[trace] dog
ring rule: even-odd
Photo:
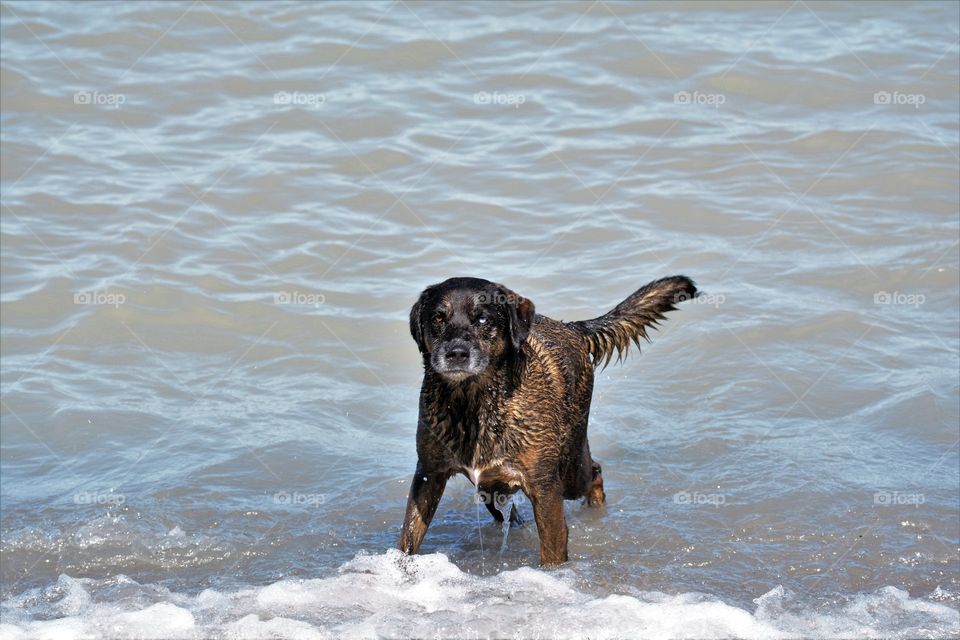
[[[586,434],[596,366],[609,364],[616,351],[618,362],[626,356],[631,340],[640,348],[640,340],[680,302],[697,296],[696,284],[685,276],[672,276],[646,284],[606,314],[592,320],[561,322],[535,313],[534,303],[499,284],[476,278],[452,278],[424,289],[409,313],[410,332],[420,351],[424,367],[416,441],[418,459],[408,499],[398,548],[411,555],[418,552],[449,478],[461,472],[486,496],[507,496],[521,490],[531,502],[540,542],[540,565],[555,565],[568,561],[568,536],[563,501],[585,498],[587,505],[598,507],[606,503],[601,467],[591,456]],[[495,520],[503,524],[504,515],[489,498],[484,502]],[[520,524],[516,508],[511,509],[510,522]]]

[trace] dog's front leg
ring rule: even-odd
[[[540,565],[554,565],[568,561],[567,545],[568,532],[565,520],[563,501],[562,487],[558,477],[549,480],[541,481],[532,486],[528,494],[532,504],[540,542]]]
[[[418,462],[412,481],[407,504],[406,512],[398,547],[402,551],[409,554],[414,554],[418,553],[420,546],[442,496],[447,479],[447,474],[430,473],[424,470],[422,463]]]

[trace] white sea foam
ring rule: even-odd
[[[206,590],[193,597],[152,586],[125,592],[119,600],[101,601],[91,595],[97,581],[64,576],[48,589],[28,591],[3,602],[5,624],[0,625],[0,636],[6,640],[61,638],[247,638],[474,637],[543,638],[731,638],[857,637],[878,638],[955,637],[960,631],[960,612],[934,599],[908,597],[906,592],[889,586],[870,594],[857,594],[827,609],[802,609],[781,586],[757,598],[753,612],[733,606],[711,596],[689,593],[674,595],[652,592],[598,596],[574,588],[575,568],[565,568],[549,572],[527,567],[484,578],[465,573],[441,554],[407,557],[390,550],[381,555],[361,555],[342,566],[335,576],[305,580],[282,580],[268,586],[229,592]]]

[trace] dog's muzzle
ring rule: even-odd
[[[459,380],[481,372],[486,367],[486,360],[468,342],[461,340],[454,340],[444,344],[441,348],[434,352],[431,358],[431,364],[437,372],[449,378]]]

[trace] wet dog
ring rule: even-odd
[[[424,366],[416,441],[418,460],[409,495],[399,546],[404,552],[417,554],[449,478],[461,472],[488,498],[484,501],[495,519],[503,523],[499,497],[523,491],[531,501],[540,541],[540,563],[547,566],[568,560],[564,501],[586,497],[586,504],[598,507],[606,502],[600,465],[592,459],[586,436],[595,367],[609,363],[615,351],[620,361],[632,340],[637,345],[676,303],[696,297],[696,285],[686,276],[674,276],[648,283],[603,316],[587,321],[560,322],[535,313],[534,303],[501,285],[477,278],[453,278],[425,289],[410,311],[410,331],[422,354]],[[511,521],[519,521],[515,508],[510,513]]]

